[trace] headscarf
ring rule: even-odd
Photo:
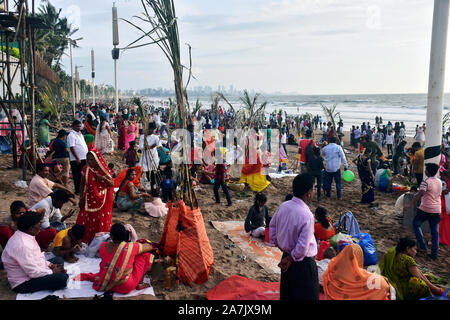
[[[110,189],[113,190],[113,187],[108,187],[105,183],[97,181],[93,168],[92,170],[87,164],[83,170],[83,174],[85,175],[85,189],[84,191],[85,205],[84,209],[88,212],[95,212],[101,209],[109,199],[109,195]],[[97,163],[100,169],[98,173],[107,176],[112,179],[112,173],[101,154],[95,147],[95,145],[91,145],[87,147],[89,148],[88,154],[92,155]]]
[[[331,260],[326,271],[322,275],[323,288],[328,300],[389,300],[390,286],[388,281],[382,276],[376,273],[371,273],[363,269],[363,252],[361,247],[356,244],[350,244],[343,249],[336,257]]]
[[[84,137],[85,141],[88,146],[88,147],[92,145],[93,145],[95,140],[94,135],[90,134],[85,134]]]

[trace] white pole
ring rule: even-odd
[[[118,19],[117,8],[115,7],[115,3],[113,3],[112,14],[112,22],[113,40],[113,44],[114,48],[113,53],[114,64],[115,78],[115,112],[117,115],[119,107],[118,102],[118,78],[117,65],[117,61],[119,57],[118,52],[117,45],[119,45],[118,23]]]
[[[425,163],[434,163],[439,164],[441,155],[442,131],[442,123],[444,96],[444,89],[445,69],[449,10],[449,0],[435,0],[434,5],[432,35],[430,61],[428,95],[426,129],[425,150]]]
[[[72,88],[72,95],[73,113],[73,117],[75,118],[76,107],[75,106],[75,95],[74,78],[73,70],[72,53],[72,40],[69,39],[70,55],[71,74]]]
[[[95,105],[95,74],[94,57],[94,51],[92,48],[91,53],[91,57],[92,75],[92,89],[93,101],[93,105]]]

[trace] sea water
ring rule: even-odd
[[[414,136],[416,125],[422,126],[426,121],[427,94],[370,94],[366,95],[261,95],[258,99],[258,105],[267,100],[266,113],[268,114],[281,109],[289,115],[304,114],[308,112],[314,115],[320,115],[325,122],[327,119],[322,109],[321,104],[330,107],[336,104],[336,108],[335,112],[339,112],[343,120],[344,126],[344,130],[349,130],[353,125],[360,126],[364,122],[369,122],[372,127],[375,125],[375,116],[382,117],[383,125],[387,125],[389,120],[393,124],[403,121],[406,127],[406,132],[408,136]],[[194,101],[198,98],[203,105],[203,109],[209,109],[212,101],[210,97],[205,97],[189,96],[189,101]],[[242,102],[239,97],[226,97],[236,110],[243,106]],[[444,114],[450,111],[450,94],[446,94],[444,100]],[[219,104],[227,111],[228,105],[222,100]]]

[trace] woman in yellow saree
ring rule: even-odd
[[[93,282],[93,288],[98,291],[105,291],[126,294],[136,289],[139,290],[149,286],[148,284],[142,284],[143,276],[150,270],[154,256],[152,253],[155,250],[152,245],[146,243],[128,242],[129,238],[129,233],[122,224],[116,223],[111,227],[110,234],[112,242],[106,242],[101,245],[99,252],[101,258],[99,274],[90,275],[89,279]]]

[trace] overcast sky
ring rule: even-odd
[[[269,92],[292,92],[303,94],[423,93],[427,93],[433,8],[434,1],[428,0],[183,0],[175,0],[183,59],[187,64],[187,42],[192,46],[193,69],[196,79],[191,82],[191,87],[209,85],[215,88],[219,85],[233,85],[239,89],[251,89]],[[112,0],[52,0],[51,2],[80,29],[74,37],[84,37],[78,44],[82,47],[73,51],[74,64],[81,65],[80,77],[90,79],[90,50],[95,49],[96,83],[114,84],[114,70],[111,56],[112,42]],[[119,60],[119,89],[173,88],[173,77],[168,61],[156,45],[123,52]],[[140,0],[115,0],[120,18],[129,19],[140,24],[144,30],[150,30],[150,26],[131,16],[142,15],[142,5]],[[119,21],[120,48],[139,37],[141,33],[123,21]],[[447,64],[446,92],[450,92],[450,69]],[[62,62],[70,75],[70,64],[67,56]]]

